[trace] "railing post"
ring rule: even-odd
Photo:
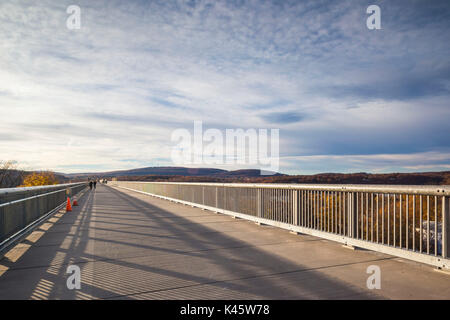
[[[256,198],[257,204],[257,217],[261,217],[262,215],[262,189],[258,188],[257,191],[257,200]]]
[[[448,242],[450,241],[450,205],[449,203],[450,197],[442,196],[442,255],[445,259],[450,257],[450,246]]]
[[[223,190],[223,196],[224,194],[223,199],[223,209],[226,210],[226,191],[227,189],[224,185]]]
[[[215,207],[218,208],[218,187],[216,187],[215,190]]]
[[[202,186],[202,203],[204,206],[205,202],[205,188],[206,187]]]
[[[356,237],[357,219],[357,193],[355,192],[351,192],[353,193],[348,193],[348,227],[347,234],[348,232],[348,237],[354,238]]]
[[[293,214],[293,220],[292,220],[294,225],[298,225],[298,190],[293,190],[292,194],[293,196],[293,200],[292,202],[293,206],[292,210]]]

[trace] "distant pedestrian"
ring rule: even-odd
[[[96,179],[93,183],[94,185],[94,189],[96,189],[97,180],[96,182]]]
[[[89,183],[90,190],[92,190],[93,186],[93,182],[91,180]]]

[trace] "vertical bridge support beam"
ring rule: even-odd
[[[298,196],[298,190],[293,190],[292,193],[293,198],[292,201],[293,209],[292,207],[293,219],[293,224],[297,226],[299,225],[298,216],[298,207],[299,209],[298,201],[299,197]]]
[[[347,203],[348,210],[347,225],[347,236],[350,238],[356,238],[357,230],[357,212],[358,208],[357,203],[357,193],[355,192],[350,192],[346,194],[348,195]],[[353,249],[356,249],[352,246],[346,244],[345,247]]]
[[[259,188],[257,190],[256,203],[257,201],[257,217],[262,217],[263,204],[262,201],[262,190],[263,189]]]
[[[218,187],[216,187],[215,190],[215,206],[218,210]]]
[[[349,225],[349,237],[354,238],[356,238],[357,234],[358,220],[357,216],[358,210],[357,194],[356,192],[352,192],[349,199],[350,201],[349,207],[350,211],[350,218],[351,222]]]
[[[450,256],[450,247],[449,243],[450,239],[450,207],[449,200],[450,202],[450,197],[442,196],[442,254],[444,258],[449,258]]]

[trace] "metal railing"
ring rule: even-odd
[[[10,188],[0,189],[0,250],[4,248],[8,243],[27,227],[33,224],[41,218],[65,203],[67,196],[71,194],[75,195],[88,185],[85,183],[73,183],[69,184],[64,184],[34,187],[14,188]]]
[[[350,246],[364,248],[413,260],[442,268],[450,268],[450,249],[449,245],[450,231],[449,201],[450,197],[450,186],[399,186],[377,185],[332,185],[244,184],[194,183],[140,182],[122,181],[113,181],[112,185],[140,192],[261,223],[340,242]]]

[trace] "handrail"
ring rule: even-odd
[[[21,192],[32,191],[42,190],[44,189],[61,188],[76,185],[85,184],[85,182],[80,182],[76,183],[68,183],[64,184],[48,185],[40,186],[24,187],[4,188],[0,188],[0,196],[6,194]]]
[[[149,183],[156,184],[198,186],[218,186],[222,187],[249,188],[270,188],[306,190],[331,191],[364,192],[391,193],[432,195],[443,196],[441,195],[450,196],[450,185],[375,185],[353,184],[282,184],[262,183],[258,184],[252,183],[216,183],[184,182],[156,182],[134,181],[125,181],[117,180],[112,183],[118,182]]]

